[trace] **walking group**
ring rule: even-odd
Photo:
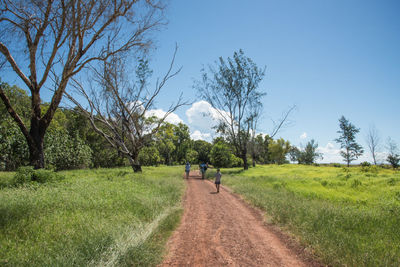
[[[215,177],[215,181],[214,181],[216,188],[217,191],[215,192],[219,193],[220,186],[221,182],[221,177],[222,175],[219,168],[217,168],[217,171]],[[199,169],[201,173],[201,179],[205,179],[205,175],[209,165],[203,162],[199,165]],[[187,178],[188,180],[191,167],[190,163],[188,161],[185,166],[186,180]]]

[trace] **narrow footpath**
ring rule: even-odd
[[[168,242],[168,253],[164,261],[160,266],[221,266],[225,265],[234,266],[309,266],[310,264],[302,261],[296,253],[287,247],[275,233],[264,224],[262,218],[253,210],[222,186],[219,194],[216,193],[215,186],[212,182],[202,179],[198,172],[190,172],[184,202],[184,212],[181,223]]]

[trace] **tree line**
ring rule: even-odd
[[[234,52],[233,57],[220,58],[207,68],[201,71],[201,79],[194,84],[201,98],[206,100],[219,115],[216,131],[220,136],[210,143],[191,140],[188,128],[185,124],[175,125],[166,123],[166,118],[180,107],[189,104],[180,97],[169,107],[161,118],[151,114],[156,99],[166,83],[181,71],[174,66],[176,47],[169,66],[162,77],[157,78],[155,84],[150,83],[152,72],[148,64],[147,54],[152,47],[153,35],[165,22],[163,1],[93,0],[67,1],[2,0],[0,4],[0,24],[2,28],[0,35],[0,69],[8,68],[23,82],[29,92],[0,81],[1,115],[0,131],[1,139],[1,168],[11,170],[22,165],[28,164],[38,169],[48,166],[58,169],[89,167],[109,167],[129,164],[135,172],[141,171],[141,165],[172,164],[181,164],[185,161],[208,161],[217,166],[241,166],[245,169],[257,163],[286,163],[290,159],[299,163],[310,164],[322,156],[317,150],[317,144],[313,139],[302,149],[291,146],[287,140],[274,138],[278,132],[287,125],[287,119],[296,107],[290,107],[274,124],[269,135],[257,135],[257,126],[262,114],[264,92],[258,88],[265,74],[265,68],[260,68],[241,50]],[[354,139],[359,130],[342,116],[340,123],[339,138],[335,139],[341,146],[341,154],[348,165],[363,153],[363,149]],[[391,142],[387,160],[394,166],[398,166],[399,158],[395,142]],[[52,92],[51,100],[43,103],[41,95],[45,89]],[[63,99],[75,104],[74,108],[59,107]],[[375,163],[376,143],[369,142]],[[371,140],[377,141],[371,134]]]

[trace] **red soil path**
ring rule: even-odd
[[[234,266],[302,266],[319,265],[308,261],[304,261],[304,256],[299,254],[296,250],[285,245],[285,238],[270,226],[265,224],[260,213],[250,207],[240,199],[229,192],[227,188],[221,186],[220,193],[216,193],[215,185],[207,180],[202,180],[198,172],[191,172],[188,180],[184,203],[184,212],[181,223],[168,242],[168,253],[164,261],[160,266],[221,266],[225,265]]]

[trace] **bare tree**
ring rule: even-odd
[[[371,153],[373,160],[375,166],[377,163],[377,154],[380,147],[381,140],[380,137],[379,133],[375,125],[371,125],[373,126],[370,126],[366,139],[367,145]]]
[[[138,159],[139,153],[146,143],[150,142],[168,116],[178,108],[186,103],[182,101],[181,97],[169,107],[161,119],[151,115],[151,109],[154,108],[154,103],[162,88],[168,80],[178,74],[180,70],[172,72],[176,49],[169,68],[165,75],[162,79],[158,80],[153,91],[147,90],[148,80],[152,72],[149,68],[147,60],[139,60],[136,70],[136,81],[131,83],[126,63],[127,57],[119,57],[113,56],[104,62],[101,70],[94,69],[90,90],[87,90],[82,84],[75,80],[74,86],[87,102],[89,108],[84,108],[82,104],[77,99],[66,93],[69,99],[76,104],[85,116],[89,119],[94,130],[102,136],[116,149],[128,159],[135,173],[141,171],[141,164]]]
[[[37,168],[44,168],[43,142],[46,131],[61,101],[70,80],[89,64],[93,64],[106,59],[113,55],[133,49],[147,48],[151,43],[147,33],[151,30],[162,24],[162,12],[164,7],[155,0],[135,1],[131,0],[57,0],[0,0],[0,67],[10,67],[28,88],[31,94],[31,117],[29,125],[25,124],[9,100],[4,90],[0,86],[0,96],[10,114],[26,138],[29,147],[30,157],[30,164]],[[53,89],[53,94],[48,110],[42,115],[41,93],[43,89]],[[114,50],[110,50],[105,47],[105,40],[112,40]]]

